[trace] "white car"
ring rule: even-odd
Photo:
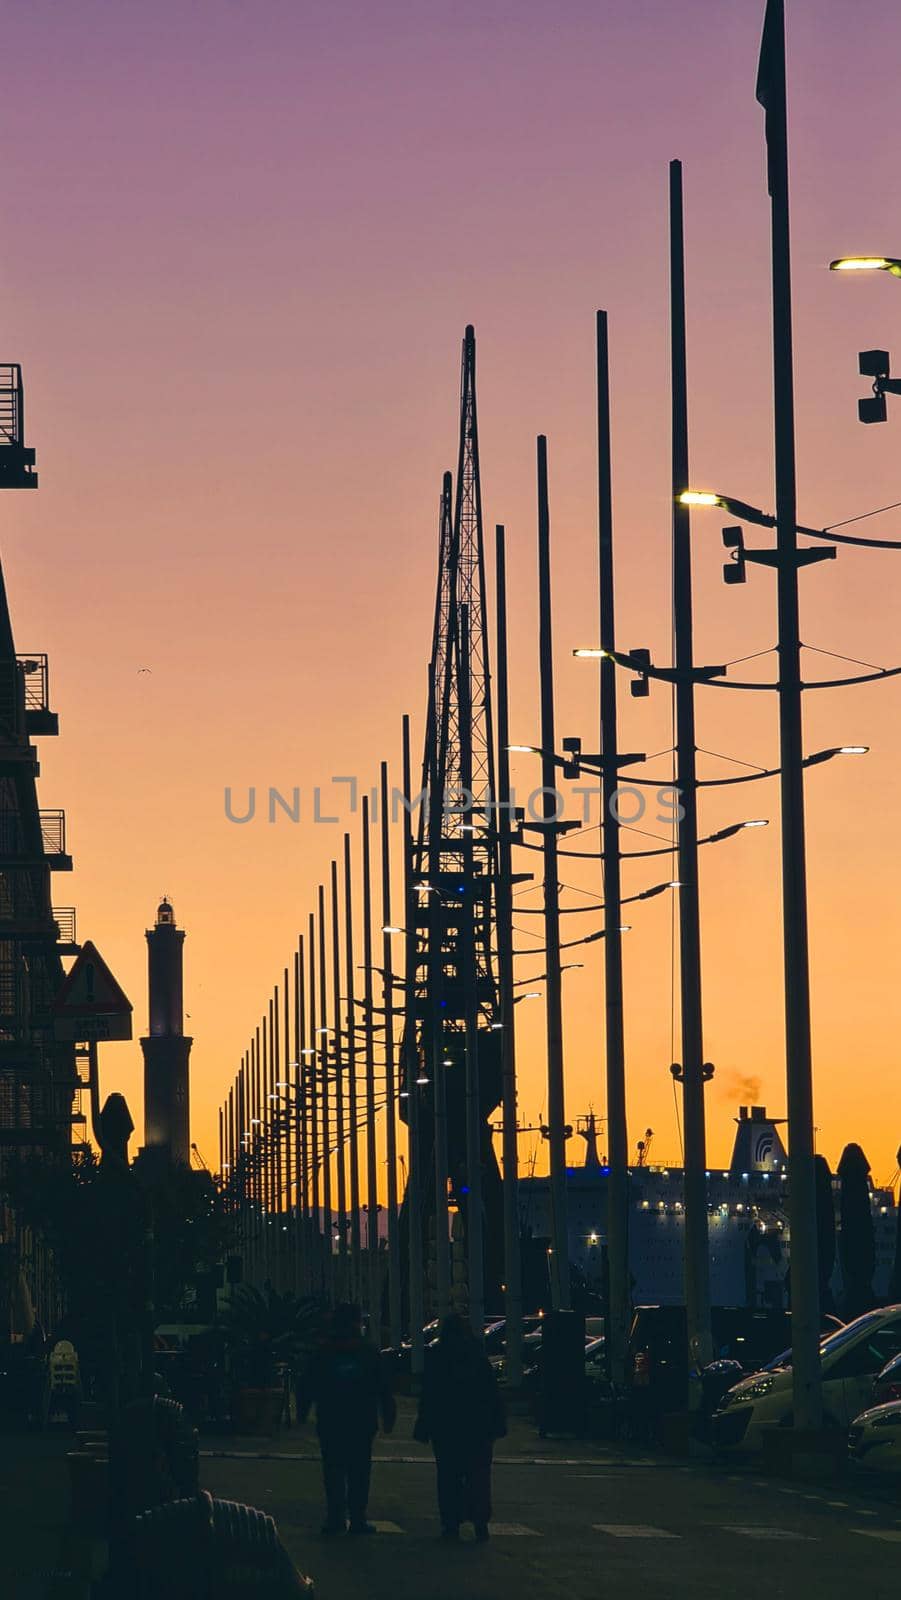
[[[854,1420],[849,1430],[849,1457],[854,1467],[879,1472],[901,1472],[901,1402],[895,1400],[866,1410]]]
[[[901,1304],[866,1313],[820,1342],[824,1424],[846,1429],[871,1398],[874,1377],[894,1355],[901,1353]],[[718,1448],[754,1452],[762,1449],[764,1432],[770,1428],[792,1424],[792,1374],[790,1350],[783,1353],[761,1371],[747,1377],[727,1393],[713,1419],[714,1441]]]

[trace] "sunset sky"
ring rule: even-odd
[[[549,439],[559,731],[597,747],[597,667],[571,655],[597,639],[594,377],[594,310],[610,313],[619,637],[623,646],[670,650],[667,162],[684,161],[692,472],[694,481],[773,507],[768,228],[762,112],[753,97],[763,0],[455,0],[94,0],[4,4],[2,358],[24,363],[29,441],[38,448],[39,492],[4,496],[0,543],[19,650],[48,650],[62,738],[41,744],[41,804],[66,807],[75,874],[55,880],[56,903],[77,905],[79,937],[93,939],[135,1003],[136,1042],[101,1049],[102,1091],[123,1090],[142,1133],[140,1033],[146,1028],[146,929],[164,892],[185,929],[194,1135],[210,1166],[217,1160],[216,1110],[349,825],[358,859],[359,823],[313,824],[313,787],[329,813],[334,773],[374,783],[384,756],[399,779],[401,714],[409,711],[421,746],[442,471],[455,465],[460,338],[476,324],[485,527],[508,526],[514,739],[537,741],[535,435]],[[788,0],[788,30],[800,518],[829,524],[900,499],[901,400],[884,428],[857,425],[857,351],[884,344],[901,363],[901,285],[885,275],[844,281],[825,269],[847,250],[901,255],[901,182],[895,130],[901,13],[890,0]],[[808,782],[814,1045],[818,1145],[834,1164],[847,1138],[862,1142],[878,1178],[890,1178],[900,1137],[901,686],[895,681],[806,697],[806,748],[867,743],[871,755],[815,769]],[[707,1099],[711,1162],[728,1157],[738,1103],[752,1097],[785,1115],[777,785],[704,796],[701,831],[757,815],[773,824],[702,853],[705,1055],[718,1069]],[[671,899],[633,908],[625,969],[630,1149],[650,1125],[659,1156],[680,1159],[671,1077]],[[901,555],[850,551],[802,576],[802,638],[811,645],[886,666],[901,661]],[[736,590],[723,587],[719,512],[694,518],[697,660],[731,661],[775,644],[775,586],[764,570]],[[565,980],[567,1117],[604,1108],[600,945]],[[698,695],[698,745],[761,766],[778,760],[775,697],[707,691]],[[530,1122],[545,1105],[543,1005],[520,1007],[521,1104]],[[622,685],[622,745],[651,753],[671,745],[669,695],[633,701]],[[223,798],[301,787],[303,822],[230,824]],[[626,894],[669,874],[637,863],[626,868]],[[857,530],[901,536],[901,509]],[[839,676],[840,664],[808,655],[807,676]],[[516,757],[517,788],[539,783],[533,761]],[[563,880],[584,890],[597,882],[583,866]],[[774,656],[744,670],[772,678]],[[707,777],[730,769],[705,755]]]

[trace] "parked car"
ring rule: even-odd
[[[386,1348],[381,1351],[382,1360],[395,1376],[407,1376],[411,1373],[412,1345],[410,1339],[404,1339],[399,1346]],[[484,1342],[485,1354],[496,1359],[502,1358],[506,1325],[504,1319],[491,1319],[485,1323]],[[438,1341],[441,1329],[441,1319],[434,1319],[423,1328],[423,1342],[426,1349]]]
[[[893,1358],[878,1374],[874,1382],[871,1402],[872,1406],[878,1406],[894,1400],[901,1400],[901,1355]]]
[[[823,1339],[820,1346],[825,1425],[846,1428],[871,1396],[874,1377],[892,1357],[901,1354],[901,1304],[867,1313]],[[714,1441],[718,1448],[751,1452],[761,1449],[766,1429],[792,1424],[792,1377],[790,1348],[730,1389],[713,1419]]]
[[[901,1400],[897,1399],[868,1409],[855,1418],[849,1430],[849,1458],[854,1468],[880,1472],[901,1472]]]
[[[701,1410],[709,1420],[720,1406],[726,1394],[745,1376],[752,1374],[771,1359],[774,1342],[780,1345],[784,1337],[790,1337],[790,1314],[743,1313],[733,1324],[721,1349],[730,1353],[720,1355],[701,1371]],[[828,1313],[822,1318],[821,1333],[823,1337],[840,1329],[845,1325],[837,1318]],[[728,1331],[720,1327],[720,1335]]]
[[[606,1342],[603,1336],[593,1338],[586,1343],[585,1354],[585,1371],[586,1379],[593,1383],[602,1381],[606,1383]]]

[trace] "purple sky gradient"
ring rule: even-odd
[[[593,315],[603,305],[612,318],[619,627],[624,646],[669,647],[666,163],[685,162],[692,463],[696,480],[772,505],[767,204],[762,119],[753,90],[763,6],[754,0],[531,4],[45,3],[4,10],[2,354],[25,364],[29,422],[42,476],[36,497],[6,497],[2,548],[20,647],[50,649],[63,738],[43,753],[42,803],[67,805],[77,872],[62,892],[129,990],[144,1028],[144,927],[165,890],[186,927],[197,1137],[212,1160],[214,1111],[340,840],[338,828],[232,828],[222,818],[223,785],[304,786],[398,755],[400,713],[423,713],[441,471],[454,464],[458,344],[467,320],[478,328],[485,515],[510,530],[515,738],[536,737],[534,435],[549,435],[560,730],[591,738],[596,674],[569,653],[596,638]],[[832,521],[901,498],[896,429],[856,426],[857,350],[898,343],[901,290],[892,280],[836,281],[825,264],[846,249],[901,253],[901,193],[893,122],[901,48],[901,11],[890,3],[793,0],[788,5],[800,512],[805,521]],[[890,1170],[900,1130],[886,1121],[882,1084],[897,1069],[898,691],[888,686],[810,700],[808,744],[871,743],[867,765],[818,773],[809,786],[818,1106],[826,1152],[835,1158],[851,1121],[878,1170]],[[738,1078],[754,1075],[772,1108],[783,1111],[777,829],[730,844],[704,873],[707,1052],[720,1068],[710,1118],[714,1149],[727,1153]],[[658,1123],[664,1153],[679,1154],[670,1090],[670,911],[658,901],[634,919],[627,966],[631,1137]],[[846,556],[804,579],[804,639],[880,663],[900,659],[901,564],[889,557]],[[774,643],[773,588],[762,574],[738,592],[722,588],[719,519],[695,519],[698,658],[732,658]],[[597,955],[567,980],[568,1116],[603,1102]],[[714,696],[699,708],[699,742],[765,765],[775,754],[775,708]],[[669,706],[660,694],[623,708],[625,742],[652,751],[669,745]],[[523,1108],[542,1104],[542,1015],[523,1024]],[[104,1051],[104,1075],[140,1108],[138,1049]],[[735,818],[733,798],[709,802],[710,827]],[[776,819],[775,791],[750,807]]]

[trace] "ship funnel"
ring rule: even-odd
[[[731,1176],[740,1176],[744,1173],[781,1171],[787,1168],[787,1155],[777,1128],[777,1121],[785,1120],[769,1118],[764,1106],[739,1107],[739,1116],[736,1120],[737,1128],[731,1163]]]

